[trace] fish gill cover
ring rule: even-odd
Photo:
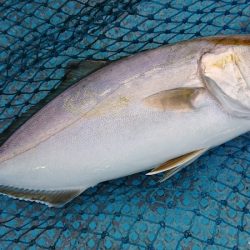
[[[250,249],[250,168],[250,133],[209,152],[189,167],[166,182],[159,184],[157,177],[146,177],[143,173],[103,183],[88,190],[62,209],[52,209],[39,204],[11,199],[5,196],[0,196],[0,249],[27,248],[46,249],[164,249]],[[206,0],[200,1],[190,0],[174,1],[152,0],[148,1],[130,0],[99,0],[93,1],[81,0],[34,0],[30,1],[14,0],[0,1],[0,144],[4,141],[16,128],[41,106],[52,98],[62,84],[68,65],[85,59],[114,60],[134,54],[139,51],[155,48],[165,44],[205,36],[221,34],[250,34],[250,0],[244,0]]]

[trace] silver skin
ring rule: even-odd
[[[90,187],[104,181],[150,169],[158,166],[168,160],[196,150],[212,148],[236,137],[250,130],[250,36],[240,36],[238,37],[213,37],[184,42],[144,52],[110,64],[85,78],[64,92],[44,107],[14,133],[4,144],[0,149],[0,185],[35,190],[66,190],[77,189],[81,192]],[[180,107],[179,102],[166,103],[162,106],[157,100],[158,95],[164,91],[179,88],[201,89],[190,101],[189,107]],[[147,98],[156,95],[152,100]]]

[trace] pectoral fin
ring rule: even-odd
[[[64,205],[76,197],[84,191],[85,190],[76,190],[78,189],[72,190],[35,190],[20,188],[8,186],[0,185],[0,193],[9,196],[13,198],[17,198],[21,200],[34,201],[45,204],[49,206],[56,207],[60,207]]]
[[[151,172],[147,173],[147,175],[153,175],[161,173],[167,171],[175,169],[175,170],[178,169],[180,170],[193,162],[203,154],[208,149],[200,149],[202,150],[197,150],[186,154],[176,158],[170,160],[164,163],[158,167],[152,170]]]
[[[196,88],[180,88],[167,90],[159,92],[147,97],[144,99],[144,103],[148,106],[165,111],[189,111],[194,109],[194,104],[196,97],[205,91],[203,87],[198,87]]]

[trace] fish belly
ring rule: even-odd
[[[100,182],[150,169],[170,159],[195,150],[209,148],[219,145],[249,130],[249,122],[238,118],[234,118],[228,115],[215,106],[209,106],[194,112],[161,112],[149,110],[142,108],[134,109],[130,108],[116,115],[106,115],[78,122],[35,147],[0,164],[0,184],[31,189],[54,190],[78,188],[83,190]]]

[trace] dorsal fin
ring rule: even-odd
[[[57,88],[52,90],[47,96],[24,113],[5,130],[0,134],[0,146],[23,124],[32,116],[36,113],[48,103],[68,88],[85,77],[108,64],[109,64],[109,61],[92,61],[88,60],[86,61],[76,61],[70,62],[66,68],[64,76],[61,83]]]
[[[173,159],[169,160],[166,162],[155,168],[146,175],[153,175],[161,173],[179,167],[184,167],[190,164],[203,154],[208,149],[200,149],[202,150],[197,150],[186,154]]]
[[[69,63],[66,69],[66,72],[64,77],[61,84],[68,85],[66,86],[71,85],[75,83],[94,72],[109,64],[109,61],[99,61],[87,60],[85,61],[74,61]]]

